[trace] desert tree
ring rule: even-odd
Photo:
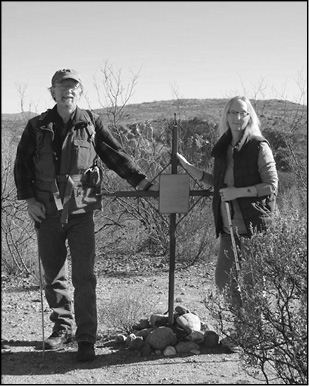
[[[38,101],[36,104],[35,102],[31,100],[31,101],[27,103],[27,95],[28,83],[23,83],[17,82],[16,84],[16,88],[19,96],[20,112],[22,116],[24,123],[25,123],[32,117],[37,114],[38,108]]]
[[[115,129],[122,120],[125,112],[125,108],[135,92],[140,72],[135,73],[131,71],[131,76],[126,85],[124,84],[123,73],[123,69],[114,69],[113,65],[109,61],[105,61],[104,65],[100,70],[101,77],[99,81],[95,76],[93,84],[96,90],[99,104],[103,108],[109,122]]]
[[[2,145],[1,182],[2,206],[1,227],[2,249],[2,264],[3,272],[11,274],[17,274],[25,273],[36,276],[37,265],[35,257],[36,255],[35,248],[36,248],[33,225],[27,214],[26,206],[25,202],[16,200],[16,189],[13,177],[14,160],[19,136],[19,131],[26,120],[27,113],[24,111],[22,122],[18,121],[7,123],[7,127],[3,127],[2,132],[3,136]],[[21,88],[21,97],[24,98],[25,88]],[[20,106],[24,106],[23,100]]]

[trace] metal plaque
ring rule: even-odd
[[[189,186],[190,176],[187,174],[182,175],[172,174],[161,174],[160,177],[159,202],[159,213],[187,213],[189,210]]]

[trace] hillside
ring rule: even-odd
[[[218,123],[222,111],[227,99],[182,99],[177,100],[146,102],[138,104],[130,104],[126,106],[122,124],[156,120],[173,119],[175,112],[180,120],[189,120],[196,117],[202,120],[206,120],[213,123]],[[257,100],[252,102],[260,118],[268,117],[270,119],[285,121],[290,117],[297,112],[307,119],[307,106],[302,106],[298,104],[283,100],[274,99],[270,100]],[[24,124],[25,121],[24,116],[27,120],[35,114],[27,111],[24,115],[20,113],[12,114],[2,114],[2,127],[6,127],[6,123],[17,123]],[[105,109],[94,109],[95,112],[101,114],[104,120],[106,113]]]
[[[153,132],[157,134],[165,130],[166,124],[172,120],[176,113],[177,120],[181,121],[180,127],[185,138],[192,137],[196,135],[204,137],[209,141],[212,135],[214,140],[218,137],[216,126],[219,122],[226,99],[183,99],[178,100],[147,102],[127,105],[124,110],[120,124],[132,130],[129,126],[136,123],[142,123],[140,133],[147,137],[146,127],[149,122]],[[307,156],[307,107],[284,100],[273,99],[271,100],[251,100],[261,121],[261,127],[264,135],[269,141],[273,149],[278,170],[285,171],[291,171],[292,160],[287,141],[294,145],[294,158],[303,160],[301,162],[306,162]],[[2,143],[16,146],[26,123],[34,114],[29,112],[22,114],[2,114]],[[106,109],[95,109],[94,112],[98,113],[106,126],[110,124]],[[211,127],[214,131],[211,135],[209,131]]]
[[[128,105],[126,108],[125,121],[136,122],[147,120],[151,120],[168,119],[173,118],[175,112],[180,119],[189,120],[194,118],[198,118],[204,120],[218,122],[224,106],[228,99],[180,99],[182,100],[159,101],[137,104]],[[280,115],[283,118],[298,110],[306,111],[305,107],[288,101],[274,99],[270,100],[257,100],[252,102],[257,112],[261,114],[262,118],[267,115],[277,119]],[[99,109],[95,112],[104,113],[104,110]]]

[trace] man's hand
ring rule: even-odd
[[[137,190],[156,191],[160,190],[159,189],[159,184],[157,183],[151,183],[145,178],[136,186]]]
[[[30,217],[33,221],[41,223],[43,218],[44,220],[45,218],[45,206],[34,198],[32,198],[26,200],[28,206],[27,210]]]
[[[149,191],[159,191],[159,183],[157,182],[156,183],[152,183],[154,184],[149,188]]]

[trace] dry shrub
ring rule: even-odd
[[[147,318],[152,314],[156,312],[156,304],[153,296],[145,291],[141,292],[141,291],[127,289],[129,290],[124,293],[111,295],[110,299],[101,301],[98,308],[100,309],[100,320],[108,329],[115,330],[119,330],[129,334],[133,331],[133,327],[140,319]]]
[[[241,290],[242,306],[239,310],[231,306],[231,288],[226,288],[225,293],[217,294],[210,293],[205,304],[213,314],[220,328],[223,335],[229,335],[229,328],[233,329],[236,335],[233,342],[243,348],[242,358],[245,368],[258,369],[268,383],[279,382],[289,384],[307,384],[307,304],[308,299],[307,276],[307,227],[306,218],[298,215],[296,211],[284,217],[278,218],[272,228],[266,233],[257,233],[249,240],[244,240],[245,247],[242,252],[241,271],[238,278]],[[236,275],[234,271],[231,276],[235,279]]]

